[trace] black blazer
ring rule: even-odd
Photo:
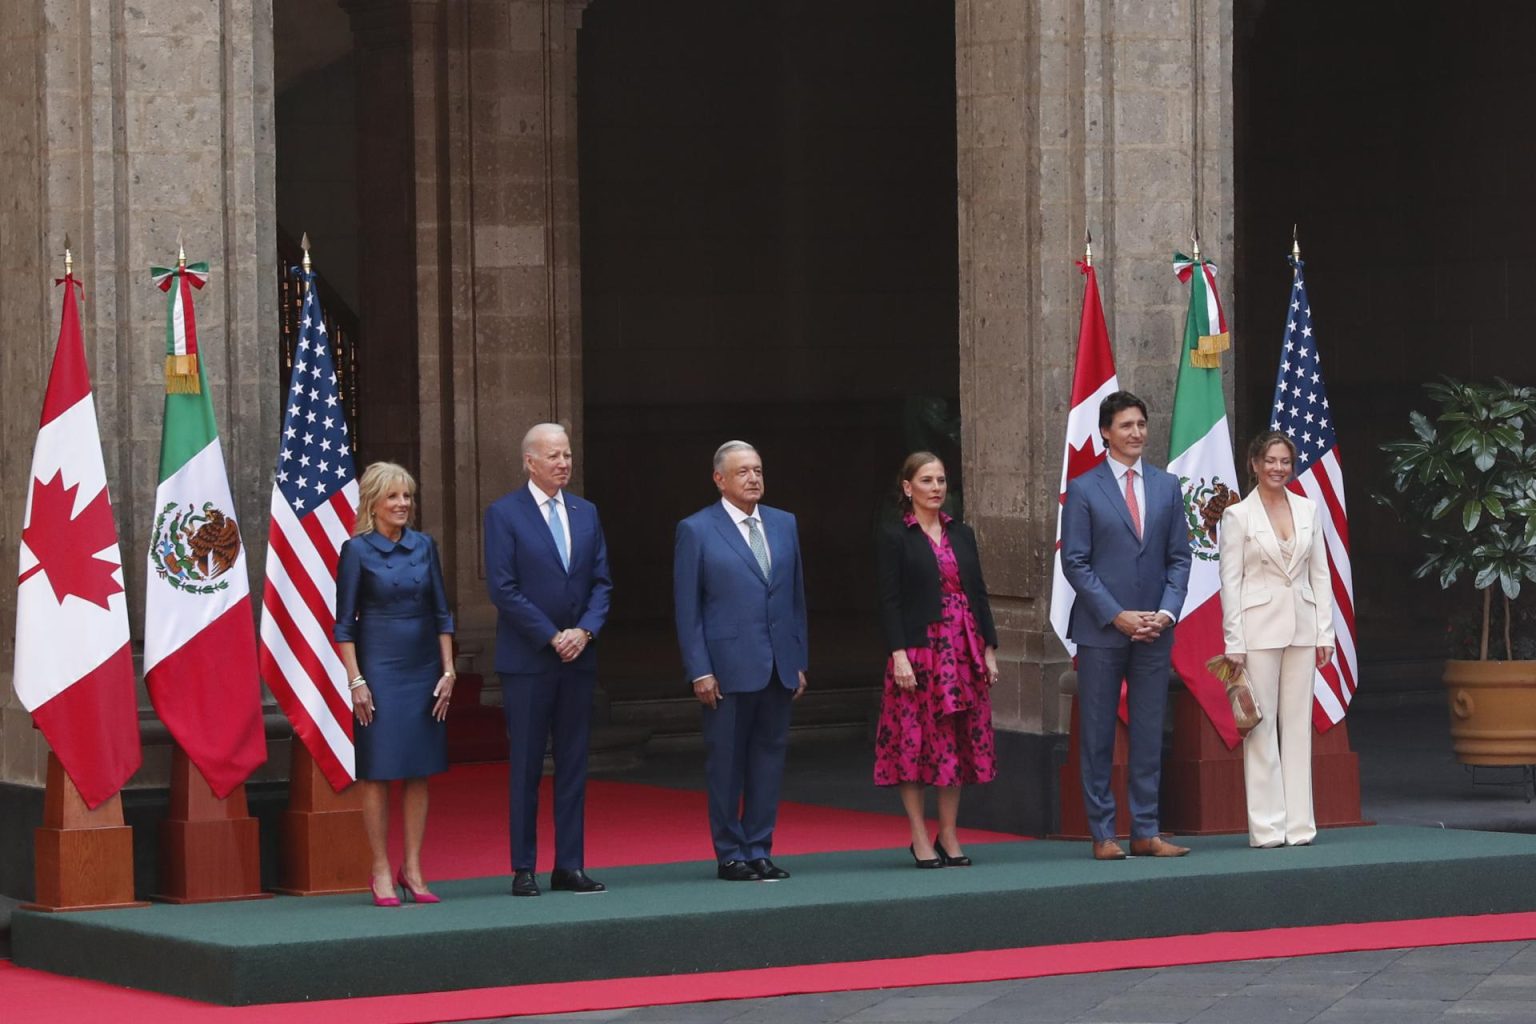
[[[887,651],[927,646],[927,626],[943,617],[941,585],[936,555],[919,525],[907,526],[899,519],[882,527],[877,540],[877,568],[881,625]],[[954,519],[946,528],[972,615],[985,642],[993,648],[999,646],[982,573],[974,532],[966,525]]]

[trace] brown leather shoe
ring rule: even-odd
[[[1113,838],[1094,842],[1092,851],[1094,859],[1102,861],[1126,859],[1126,854],[1122,847]]]
[[[1141,857],[1180,857],[1188,854],[1190,849],[1166,841],[1160,836],[1154,836],[1149,838],[1132,840],[1130,846],[1130,852],[1132,856]]]

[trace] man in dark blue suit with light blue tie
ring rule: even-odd
[[[1190,851],[1160,838],[1158,800],[1165,712],[1175,620],[1185,601],[1191,565],[1189,534],[1179,479],[1141,460],[1147,432],[1147,407],[1136,395],[1121,391],[1107,396],[1100,405],[1099,427],[1108,449],[1108,459],[1069,482],[1062,512],[1061,547],[1063,574],[1076,593],[1067,634],[1078,646],[1077,658],[1082,789],[1096,860],[1120,860],[1127,856],[1116,840],[1116,803],[1110,786],[1115,730],[1122,679],[1126,682],[1129,739],[1128,792],[1132,822],[1131,855],[1177,857]]]
[[[515,896],[539,896],[535,873],[538,800],[546,744],[553,750],[556,852],[550,888],[583,894],[603,892],[605,887],[584,872],[584,804],[591,715],[596,685],[596,653],[589,648],[605,624],[612,589],[602,528],[594,505],[564,490],[571,476],[572,454],[566,430],[557,424],[538,424],[523,440],[523,460],[529,483],[494,502],[484,516],[485,567],[489,593],[498,614],[495,668],[501,681],[509,740],[511,856]]]
[[[684,669],[703,708],[709,814],[719,879],[731,881],[774,881],[790,877],[770,856],[793,701],[805,690],[807,663],[807,617],[797,526],[791,514],[759,504],[764,488],[762,462],[755,449],[743,441],[729,441],[715,452],[712,475],[723,499],[678,523],[674,559],[675,617]]]

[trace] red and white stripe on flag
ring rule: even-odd
[[[1291,484],[1290,489],[1314,501],[1320,509],[1332,583],[1335,658],[1314,676],[1314,725],[1320,733],[1343,720],[1357,687],[1358,673],[1355,614],[1347,514],[1338,449],[1334,446]]]
[[[1269,428],[1284,432],[1297,447],[1296,477],[1288,487],[1316,503],[1322,521],[1332,582],[1335,655],[1330,663],[1314,675],[1314,726],[1321,732],[1342,721],[1358,685],[1359,668],[1348,523],[1343,474],[1334,417],[1321,366],[1313,319],[1303,273],[1304,261],[1292,255],[1293,279]]]
[[[338,553],[355,525],[358,492],[351,438],[339,394],[335,364],[312,274],[299,275],[307,284],[274,480],[260,635],[260,675],[330,785],[339,792],[356,778],[353,718],[346,674],[334,638]]]
[[[355,479],[300,519],[276,486],[273,491],[261,628],[260,673],[331,786],[339,791],[355,778],[352,716],[345,671],[331,635],[335,624],[336,572],[340,547],[350,534],[357,504],[357,485]]]
[[[1069,653],[1075,657],[1076,646],[1067,636],[1075,593],[1065,577],[1061,563],[1061,504],[1065,499],[1067,483],[1104,460],[1107,451],[1098,427],[1098,409],[1103,399],[1119,389],[1115,366],[1094,268],[1086,262],[1078,262],[1085,281],[1070,408],[1067,419],[1059,492],[1050,612],[1052,627]]]

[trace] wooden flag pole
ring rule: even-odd
[[[43,826],[35,830],[35,901],[24,905],[22,909],[48,912],[142,907],[149,904],[134,900],[132,829],[124,824],[120,792],[91,810],[54,753],[48,754]]]
[[[176,904],[271,898],[260,886],[259,822],[248,814],[244,784],[238,785],[225,799],[217,798],[206,780],[178,744],[173,748],[172,779],[169,814],[160,826],[160,891],[153,899]]]
[[[339,793],[334,792],[303,742],[296,735],[292,741],[289,805],[281,820],[281,883],[275,891],[289,895],[309,896],[369,891],[370,854],[362,816],[361,791],[353,785]]]

